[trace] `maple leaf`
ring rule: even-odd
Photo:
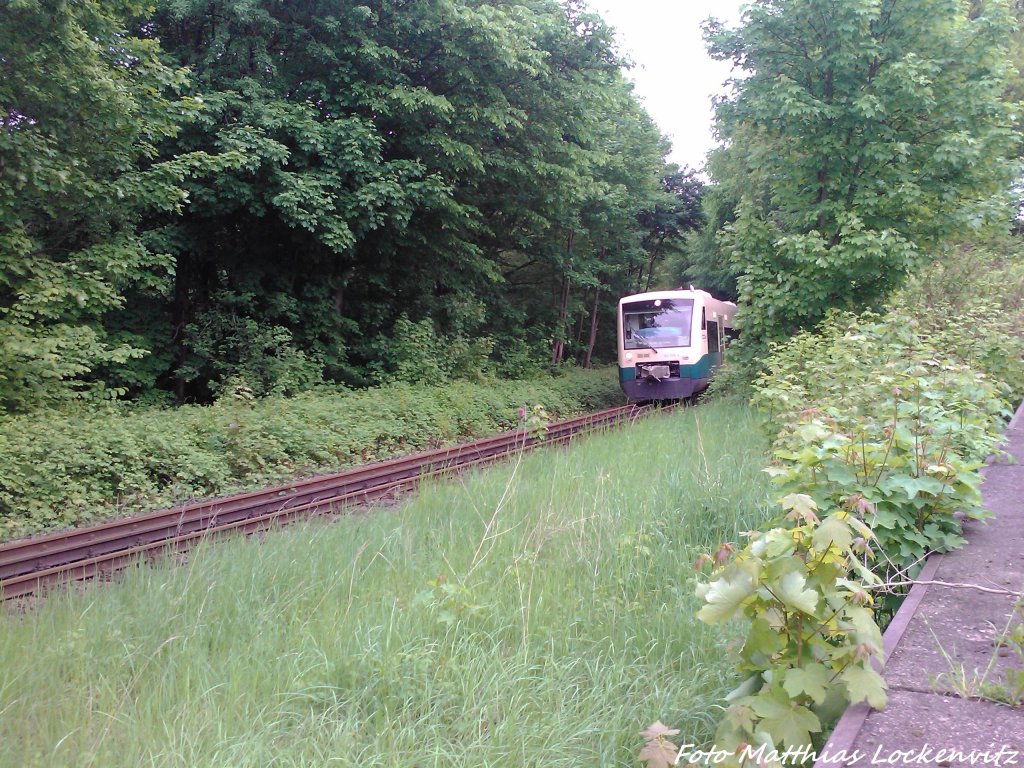
[[[804,589],[806,582],[804,575],[796,571],[792,571],[784,576],[776,589],[777,596],[787,607],[794,608],[812,616],[818,603],[818,595],[813,589]]]
[[[814,662],[802,667],[794,667],[786,671],[783,686],[787,693],[794,698],[802,694],[806,694],[817,704],[821,704],[825,701],[831,680],[830,671],[822,664]]]
[[[801,519],[807,523],[814,523],[818,521],[818,517],[815,513],[817,509],[817,504],[811,497],[805,494],[800,494],[792,493],[779,500],[784,509],[790,510],[790,516],[794,519]]]
[[[821,732],[821,724],[817,717],[807,708],[790,701],[769,696],[755,697],[751,703],[751,708],[762,719],[760,725],[762,729],[787,746],[803,746],[811,743],[810,732]]]
[[[665,737],[680,734],[679,729],[669,728],[658,720],[639,734],[648,741],[641,750],[638,756],[639,760],[647,764],[648,768],[669,768],[677,763],[678,747]]]
[[[754,731],[753,712],[748,706],[738,704],[733,704],[726,710],[725,719],[738,731],[746,733]]]
[[[752,579],[748,574],[735,571],[710,583],[703,596],[707,604],[697,613],[698,619],[707,623],[712,623],[728,620],[738,611],[741,605],[754,591]]]
[[[646,740],[650,741],[661,737],[678,735],[681,730],[669,728],[658,720],[639,734]]]
[[[647,764],[648,768],[669,768],[675,765],[678,752],[678,748],[671,742],[663,738],[658,738],[645,744],[638,756],[639,760]]]
[[[884,709],[886,702],[886,691],[887,685],[883,678],[868,664],[864,665],[850,665],[841,673],[840,677],[847,687],[851,704],[866,700],[871,707],[877,710]]]
[[[812,543],[815,549],[821,550],[833,545],[840,550],[846,550],[850,548],[853,542],[853,537],[849,525],[838,515],[834,514],[827,517],[814,531],[812,535]]]

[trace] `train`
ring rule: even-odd
[[[623,297],[619,300],[617,322],[619,379],[623,391],[631,401],[668,401],[693,399],[707,387],[714,369],[721,364],[728,341],[736,336],[733,324],[736,308],[734,303],[717,299],[707,292],[691,288],[687,289],[647,292]]]

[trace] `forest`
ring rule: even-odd
[[[326,384],[360,388],[393,381],[430,384],[491,374],[513,377],[611,358],[613,302],[624,293],[691,282],[745,305],[740,319],[750,340],[782,338],[821,320],[827,308],[877,308],[905,278],[973,229],[1012,219],[1011,187],[1020,154],[1013,111],[1019,99],[1017,7],[1002,1],[754,2],[738,31],[709,20],[705,32],[711,54],[733,62],[736,76],[717,103],[720,148],[711,154],[707,176],[665,162],[669,146],[633,91],[613,30],[581,0],[374,0],[368,1],[140,0],[1,0],[0,72],[0,400],[9,414],[76,400],[123,399],[144,404],[210,403],[230,383],[258,395],[290,395]]]
[[[430,383],[488,372],[516,376],[568,361],[588,367],[595,356],[610,357],[609,311],[618,295],[643,287],[680,234],[701,221],[697,174],[664,163],[668,145],[631,90],[610,28],[580,2],[437,0],[254,2],[246,0],[127,2],[4,1],[0,58],[0,400],[9,412],[80,398],[122,398],[151,403],[209,402],[228,381],[241,381],[258,395],[296,393],[327,382],[360,387],[393,380]]]

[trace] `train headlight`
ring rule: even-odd
[[[625,359],[626,361],[630,361],[633,359],[633,355],[630,351],[625,354]]]

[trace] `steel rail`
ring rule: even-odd
[[[566,442],[581,432],[637,418],[646,409],[629,404],[549,424],[541,436],[519,429],[467,443],[405,456],[259,490],[190,503],[134,517],[115,520],[93,526],[0,545],[0,595],[4,600],[26,596],[52,584],[84,579],[123,568],[143,556],[184,551],[206,537],[232,532],[253,533],[297,518],[334,511],[337,507],[364,504],[415,486],[422,479],[448,474],[476,465],[496,461],[516,451],[554,443]]]

